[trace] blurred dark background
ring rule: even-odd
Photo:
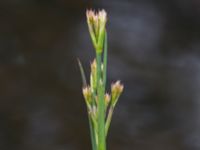
[[[91,150],[86,109],[81,92],[81,79],[76,59],[80,57],[85,68],[89,71],[89,63],[94,57],[93,47],[90,41],[86,23],[85,12],[86,8],[106,9],[109,17],[108,25],[109,43],[109,62],[108,79],[109,83],[120,78],[125,85],[125,90],[116,108],[108,140],[108,150],[200,150],[200,37],[200,0],[98,0],[0,0],[0,150]]]

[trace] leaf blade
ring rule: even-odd
[[[87,85],[86,77],[85,74],[81,61],[78,59],[77,59],[79,67],[81,74],[82,81],[83,87],[86,87]]]

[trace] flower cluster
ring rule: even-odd
[[[98,53],[101,53],[103,49],[103,45],[105,33],[105,28],[107,20],[107,15],[105,11],[106,10],[102,10],[98,12],[95,12],[91,10],[87,10],[86,14],[87,18],[87,20],[89,31],[93,44],[95,48]]]
[[[89,114],[92,114],[93,116],[97,116],[98,110],[97,112],[98,102],[99,98],[97,94],[97,76],[96,78],[97,72],[97,63],[95,58],[94,60],[90,66],[91,70],[90,77],[90,86],[83,87],[83,94],[88,110]],[[107,93],[106,92],[104,96],[105,112],[112,113],[113,113],[114,108],[120,96],[123,91],[124,87],[121,83],[120,81],[116,81],[115,83],[111,84],[111,94]],[[97,119],[96,117],[92,117],[92,121],[94,122],[95,125],[97,123]],[[112,118],[108,118],[109,116],[109,114],[105,114],[105,120],[108,120]],[[106,121],[107,125],[109,122],[107,123]],[[102,64],[101,66],[103,66]]]

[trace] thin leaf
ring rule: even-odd
[[[87,85],[87,83],[85,73],[82,65],[80,60],[78,59],[77,59],[80,70],[82,79],[83,87],[86,87]]]

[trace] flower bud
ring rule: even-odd
[[[111,98],[109,94],[107,93],[106,92],[105,96],[104,100],[105,98],[105,106],[107,107],[109,105]]]
[[[121,81],[119,81],[115,82],[115,83],[111,85],[111,89],[112,99],[111,103],[114,107],[117,102],[119,98],[119,97],[121,94],[124,88],[124,86],[119,82]]]
[[[98,15],[99,17],[99,28],[98,43],[98,49],[102,51],[103,47],[104,40],[105,34],[105,28],[107,20],[107,15],[105,11],[106,10],[101,10],[103,11],[100,11]]]
[[[89,114],[92,118],[93,119],[95,120],[97,116],[97,107],[94,105],[90,107],[89,110]]]
[[[97,85],[97,66],[96,59],[93,59],[95,60],[91,63],[91,67],[90,82],[91,88],[93,92],[96,91]]]
[[[92,91],[90,87],[89,86],[85,86],[87,87],[84,87],[82,93],[83,91],[83,95],[85,99],[87,105],[89,106],[91,104],[92,100]]]

